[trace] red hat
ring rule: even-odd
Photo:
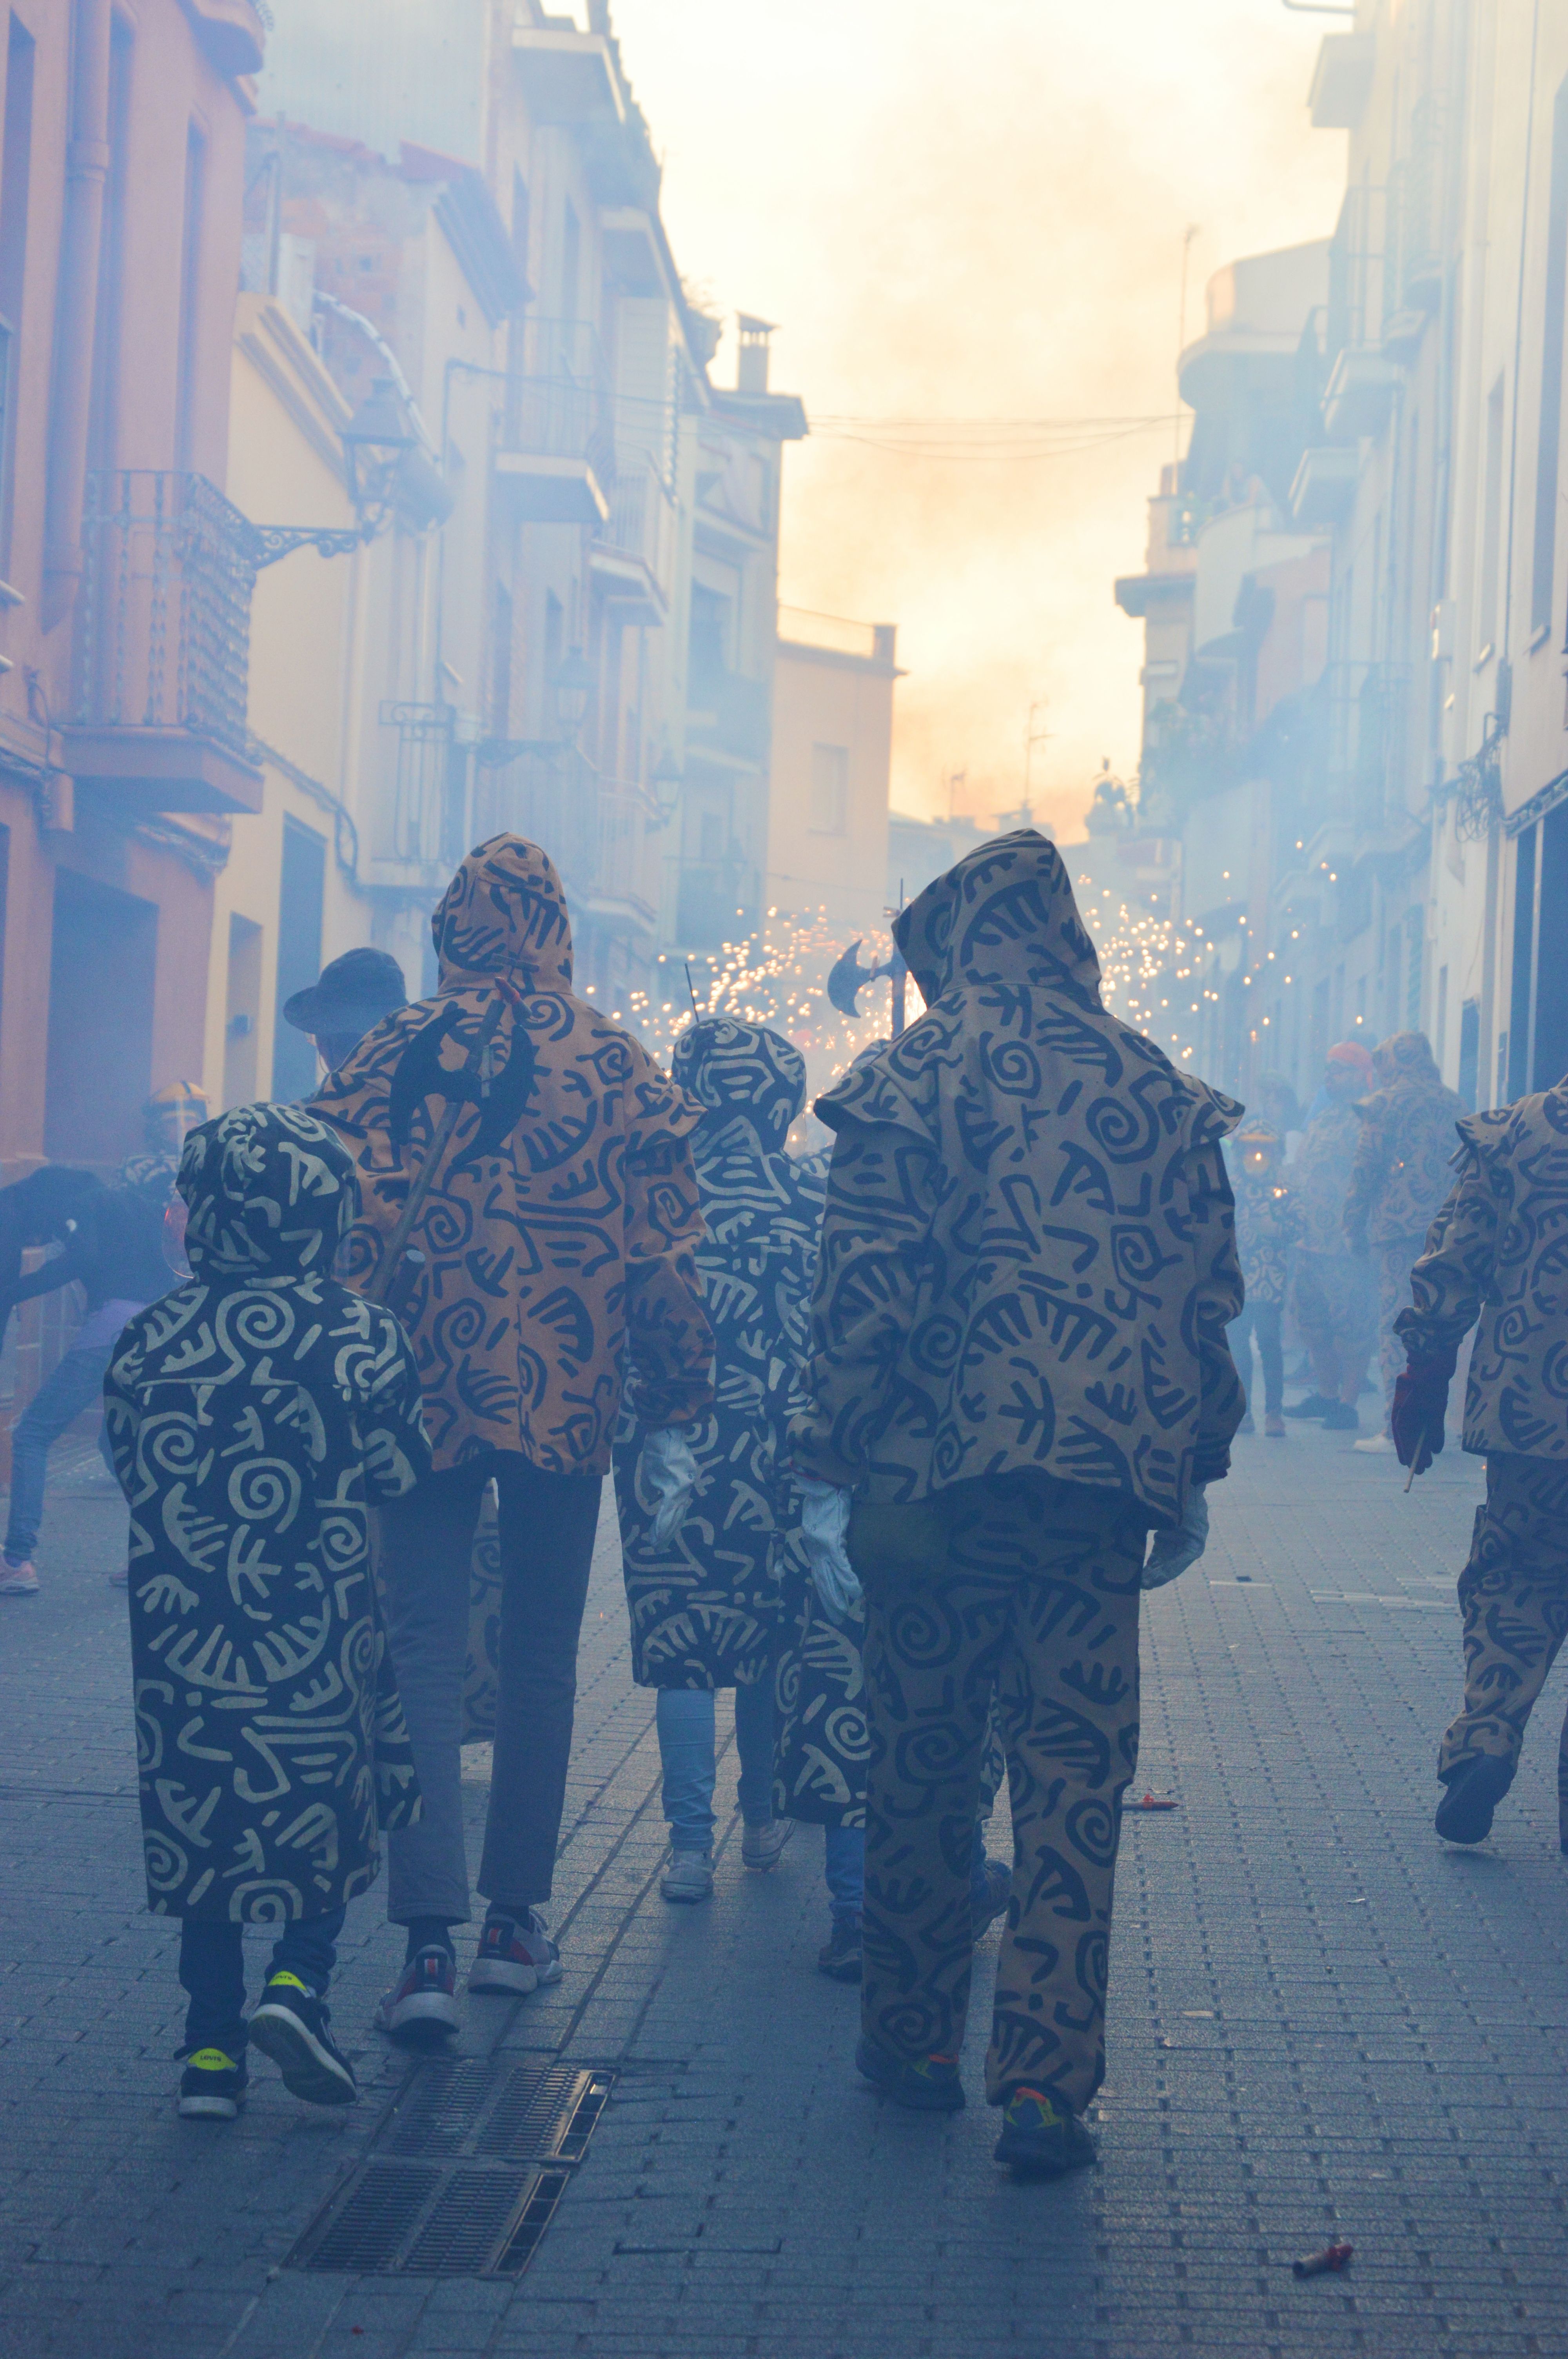
[[[1358,1043],[1345,1041],[1331,1046],[1326,1052],[1326,1061],[1342,1063],[1355,1067],[1365,1079],[1371,1079],[1373,1071],[1373,1060],[1369,1051]]]

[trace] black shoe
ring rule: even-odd
[[[987,1858],[983,1884],[978,1890],[972,1885],[970,1897],[972,1941],[977,1944],[992,1923],[1007,1912],[1011,1894],[1011,1870],[999,1860]]]
[[[858,1984],[861,1981],[863,1966],[862,1931],[860,1919],[834,1919],[829,1940],[819,1951],[816,1962],[818,1971],[828,1977],[846,1983]]]
[[[1474,1844],[1485,1839],[1491,1830],[1496,1807],[1512,1784],[1515,1771],[1512,1764],[1498,1756],[1481,1756],[1465,1759],[1445,1778],[1446,1790],[1434,1816],[1435,1832],[1445,1841],[1459,1844]]]
[[[911,2110],[947,2113],[962,2109],[967,2100],[958,2076],[958,2058],[933,2054],[910,2061],[896,2058],[862,2035],[856,2048],[856,2068],[870,2083],[897,2104]]]
[[[349,2104],[356,2101],[359,2093],[353,2069],[330,2036],[328,2010],[323,2001],[294,1974],[283,1970],[270,1976],[247,2026],[251,2041],[278,2065],[284,2083],[291,2093],[309,2103],[325,2105]]]
[[[178,2091],[178,2112],[181,2119],[231,2121],[236,2118],[245,2101],[248,2086],[248,2073],[243,2052],[237,2060],[224,2049],[210,2047],[196,2049],[188,2059]]]
[[[1352,1405],[1344,1403],[1333,1403],[1322,1413],[1321,1423],[1325,1430],[1335,1431],[1358,1432],[1360,1429],[1357,1412]]]
[[[1285,1418],[1293,1419],[1316,1419],[1322,1417],[1330,1409],[1339,1405],[1328,1397],[1314,1393],[1297,1404],[1285,1408],[1282,1413]]]
[[[1006,2102],[1001,2130],[993,2157],[1020,2178],[1052,2178],[1093,2163],[1098,2158],[1095,2142],[1082,2123],[1060,2099],[1040,2090],[1016,2088]]]

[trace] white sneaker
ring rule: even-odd
[[[763,1874],[773,1869],[795,1831],[795,1821],[771,1819],[766,1821],[744,1826],[742,1842],[742,1862],[745,1868]]]
[[[527,1995],[541,1986],[559,1982],[562,1973],[558,1945],[549,1937],[542,1915],[532,1908],[517,1918],[488,1914],[469,1978],[470,1993],[507,1995]]]
[[[0,1557],[0,1596],[29,1596],[38,1594],[40,1585],[36,1568],[30,1560],[15,1564],[8,1559]]]
[[[715,1883],[711,1851],[672,1850],[661,1883],[662,1897],[672,1904],[696,1904],[711,1898]]]
[[[1394,1450],[1394,1443],[1388,1435],[1380,1433],[1360,1439],[1352,1444],[1353,1450],[1363,1454],[1392,1453]]]

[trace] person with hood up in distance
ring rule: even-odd
[[[1303,1222],[1295,1256],[1293,1307],[1297,1326],[1311,1355],[1314,1389],[1283,1412],[1288,1419],[1319,1420],[1326,1430],[1358,1432],[1357,1399],[1376,1337],[1373,1286],[1365,1262],[1351,1251],[1345,1232],[1345,1205],[1362,1131],[1357,1106],[1372,1078],[1372,1056],[1359,1042],[1341,1042],[1328,1049],[1321,1089],[1322,1107],[1312,1115],[1291,1170],[1292,1190]]]
[[[671,1850],[661,1889],[672,1903],[703,1902],[713,1892],[715,1689],[734,1687],[744,1865],[761,1872],[774,1866],[794,1823],[773,1815],[775,1660],[788,1602],[806,1581],[806,1564],[793,1483],[784,1467],[788,1419],[806,1355],[809,1300],[821,1199],[784,1152],[788,1131],[806,1101],[806,1063],[779,1033],[751,1024],[708,1016],[683,1030],[672,1052],[672,1080],[703,1111],[691,1143],[706,1238],[695,1254],[715,1344],[714,1404],[693,1440],[698,1484],[684,1521],[673,1533],[663,1527],[664,1501],[649,1482],[643,1424],[631,1408],[624,1413],[614,1461],[635,1681],[657,1689],[657,1723]]]
[[[492,1784],[479,1888],[490,1901],[469,1989],[515,1995],[560,1977],[559,1955],[538,1911],[551,1893],[574,1717],[577,1652],[604,1476],[625,1395],[643,1435],[644,1478],[676,1522],[697,1472],[683,1434],[710,1408],[712,1345],[694,1257],[703,1229],[689,1143],[699,1112],[631,1036],[572,992],[572,942],[563,888],[547,854],[521,837],[501,834],[467,855],[431,919],[440,981],[436,996],[395,1011],[368,1033],[312,1102],[355,1158],[363,1204],[344,1260],[350,1284],[373,1287],[413,1185],[438,1145],[434,1176],[395,1276],[420,1375],[434,1471],[380,1519],[389,1630],[424,1795],[424,1815],[389,1850],[389,1913],[408,1932],[406,1972],[381,2006],[381,2027],[398,2037],[438,2038],[459,2027],[451,1927],[470,1918],[460,1761],[472,1545],[483,1492],[498,1485],[502,1597]]]
[[[131,1630],[148,1907],[181,1919],[180,1980],[189,1997],[178,2112],[189,2118],[233,2119],[245,2094],[247,2042],[276,2060],[290,2091],[318,2104],[348,2104],[358,2094],[352,2068],[331,2037],[325,1995],[347,1905],[378,1873],[378,1831],[402,1825],[418,1808],[414,1764],[378,1616],[368,1541],[368,1509],[406,1494],[428,1464],[416,1372],[397,1320],[334,1280],[332,1262],[358,1203],[351,1164],[334,1136],[297,1107],[261,1105],[235,1109],[189,1135],[178,1173],[192,1277],[127,1322],[103,1383],[109,1441],[130,1513]],[[243,1942],[245,1924],[267,1925],[278,1935],[263,1995],[246,2023]]]
[[[1137,1761],[1140,1593],[1195,1560],[1206,1533],[1206,1485],[1224,1476],[1243,1397],[1225,1336],[1243,1300],[1222,1142],[1241,1114],[1102,1007],[1098,962],[1055,846],[1026,829],[979,846],[901,913],[893,930],[927,1010],[879,1060],[836,1084],[816,1108],[836,1135],[813,1317],[810,1406],[793,1429],[808,1548],[846,1591],[864,1585],[870,1746],[860,2072],[898,2104],[947,2111],[964,2103],[958,2068],[970,1984],[969,1865],[981,1753],[991,1695],[999,1697],[1016,1853],[986,2071],[987,2098],[1004,2112],[996,2158],[1026,2174],[1053,2175],[1094,2157],[1083,2114],[1104,2075],[1103,2020],[1119,1804]]]
[[[1412,1300],[1394,1322],[1409,1363],[1395,1385],[1390,1431],[1401,1464],[1422,1473],[1444,1449],[1448,1393],[1464,1336],[1476,1328],[1465,1402],[1463,1450],[1486,1458],[1486,1500],[1476,1511],[1470,1552],[1458,1582],[1465,1662],[1464,1706],[1440,1744],[1437,1834],[1465,1845],[1483,1841],[1516,1773],[1526,1724],[1568,1630],[1568,1078],[1548,1091],[1458,1120],[1459,1171],[1411,1273]],[[1568,1722],[1564,1726],[1558,1764],[1560,1843],[1568,1854]]]
[[[1388,1416],[1406,1356],[1395,1329],[1399,1314],[1411,1300],[1410,1273],[1423,1246],[1430,1223],[1451,1190],[1455,1127],[1467,1111],[1458,1094],[1444,1085],[1425,1034],[1412,1031],[1394,1035],[1379,1046],[1373,1059],[1375,1089],[1356,1109],[1362,1124],[1342,1217],[1350,1253],[1377,1262],[1380,1366],[1386,1411],[1379,1430],[1353,1445],[1364,1454],[1392,1450]]]
[[[1282,1414],[1284,1376],[1281,1327],[1290,1251],[1301,1235],[1302,1222],[1281,1174],[1284,1150],[1283,1136],[1265,1123],[1254,1123],[1235,1134],[1233,1143],[1241,1165],[1234,1184],[1237,1247],[1245,1285],[1245,1307],[1229,1332],[1229,1344],[1249,1403],[1240,1430],[1251,1433],[1252,1341],[1255,1335],[1264,1376],[1266,1436],[1271,1439],[1287,1438]]]

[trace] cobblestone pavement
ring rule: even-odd
[[[1538,1725],[1493,1842],[1472,1854],[1446,1851],[1431,1833],[1434,1742],[1455,1701],[1457,1642],[1453,1591],[1480,1471],[1452,1454],[1406,1499],[1397,1468],[1315,1431],[1242,1444],[1239,1473],[1217,1496],[1207,1560],[1151,1604],[1145,1636],[1144,1788],[1178,1795],[1178,1810],[1128,1818],[1113,1959],[1109,2079],[1099,2107],[1100,2166],[1059,2186],[1016,2187],[993,2169],[977,2044],[966,2062],[969,2110],[945,2122],[900,2114],[859,2088],[850,2067],[856,1995],[812,1971],[826,1923],[819,1835],[803,1830],[771,1877],[744,1875],[731,1821],[711,1907],[676,1912],[657,1897],[662,1841],[649,1698],[632,1687],[611,1519],[601,1529],[556,1908],[568,1966],[561,1986],[520,2005],[472,2002],[467,2047],[618,2064],[615,2095],[527,2275],[518,2282],[308,2275],[285,2265],[297,2234],[365,2141],[406,2068],[369,2027],[373,2001],[402,1954],[373,1897],[351,1912],[334,2007],[366,2087],[348,2118],[298,2107],[263,2061],[246,2117],[232,2130],[179,2125],[170,2108],[179,2018],[172,1928],[141,1913],[122,1594],[107,1586],[123,1518],[82,1452],[51,1502],[40,1600],[0,1604],[4,1938],[0,1942],[0,2359],[372,2359],[512,2353],[831,2359],[1041,2354],[1070,2359],[1152,2359],[1152,2354],[1568,2354],[1567,1865],[1556,1845],[1553,1725]],[[1349,2274],[1295,2282],[1289,2260],[1343,2234],[1357,2245]]]

